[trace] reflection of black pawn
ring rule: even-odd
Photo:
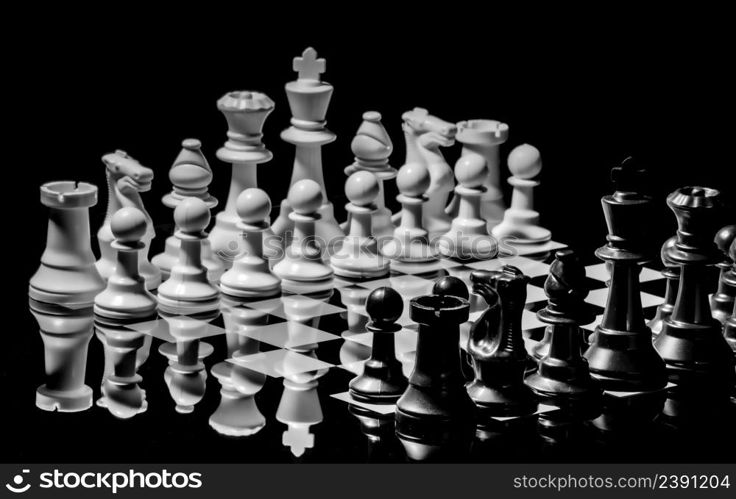
[[[371,403],[393,403],[402,395],[407,385],[407,381],[402,372],[402,366],[395,356],[394,334],[402,328],[396,322],[403,312],[403,303],[401,295],[392,288],[388,287],[376,288],[368,297],[366,304],[366,310],[371,320],[366,326],[367,331],[373,333],[372,351],[371,356],[365,363],[363,373],[351,381],[349,390],[351,395],[355,400]]]
[[[471,300],[467,286],[460,278],[453,276],[444,276],[436,281],[432,290],[432,294],[446,296],[456,296],[467,300]],[[460,356],[461,354],[461,369],[466,380],[473,380],[472,362],[467,350],[463,349],[463,345],[461,345]]]
[[[478,408],[482,423],[492,417],[525,416],[533,414],[536,410],[536,401],[531,391],[523,382],[527,361],[527,355],[522,336],[521,319],[526,297],[526,289],[529,279],[518,268],[506,265],[499,271],[473,271],[471,275],[474,291],[484,297],[489,305],[488,309],[472,328],[468,350],[473,360],[475,379],[467,385],[467,391]]]
[[[415,367],[409,380],[409,386],[397,403],[396,414],[396,432],[410,458],[416,460],[432,459],[443,455],[466,450],[472,435],[473,405],[464,388],[464,381],[460,369],[459,346],[459,325],[468,320],[469,304],[467,300],[453,296],[428,295],[412,299],[410,303],[410,318],[419,324]]]
[[[395,433],[394,414],[382,414],[374,412],[369,409],[352,404],[349,404],[349,412],[359,421],[361,432],[366,438],[367,442],[367,461],[384,463],[398,461],[403,454]]]
[[[587,295],[585,268],[572,250],[557,251],[544,287],[548,300],[548,306],[537,313],[538,318],[549,325],[549,350],[539,362],[538,370],[524,381],[541,401],[562,409],[551,416],[540,415],[539,420],[540,433],[546,438],[556,442],[560,438],[573,437],[583,421],[596,417],[600,412],[602,391],[598,382],[591,377],[587,362],[581,355],[582,334],[579,324],[590,322],[592,314],[586,312],[584,300]]]

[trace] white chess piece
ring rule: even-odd
[[[434,261],[438,258],[437,249],[429,243],[427,230],[423,226],[422,208],[427,199],[425,195],[431,181],[428,169],[422,163],[414,162],[406,164],[399,169],[396,181],[400,193],[396,198],[402,205],[400,225],[394,231],[393,237],[384,244],[381,249],[382,254],[394,261],[405,263],[422,263]]]
[[[216,222],[208,237],[215,256],[221,259],[225,268],[230,268],[234,260],[233,256],[240,254],[239,219],[236,210],[237,197],[246,189],[257,187],[257,165],[271,161],[273,155],[262,143],[262,130],[265,120],[275,107],[273,101],[264,93],[249,91],[234,91],[226,94],[217,101],[217,107],[224,115],[228,123],[227,142],[216,152],[218,159],[231,164],[231,179],[229,192],[225,208],[215,216]]]
[[[220,288],[223,293],[233,296],[242,297],[270,297],[281,293],[281,280],[270,271],[268,262],[263,258],[263,235],[269,228],[268,217],[271,210],[271,203],[269,197],[263,190],[255,188],[248,188],[241,192],[237,199],[236,206],[236,212],[240,219],[236,227],[241,234],[239,245],[242,249],[242,254],[233,264],[232,268],[223,274],[220,281]]]
[[[175,208],[174,217],[178,229],[175,235],[180,242],[179,258],[171,270],[170,277],[160,285],[157,298],[159,305],[165,312],[183,314],[193,314],[212,311],[218,309],[219,290],[209,282],[206,269],[202,263],[201,255],[203,243],[207,239],[204,230],[210,222],[210,212],[205,202],[198,198],[186,198]]]
[[[345,207],[351,219],[350,228],[350,233],[344,238],[341,247],[330,257],[330,263],[336,276],[354,279],[364,279],[380,277],[389,274],[389,260],[378,252],[378,245],[372,229],[372,216],[376,209],[374,202],[379,193],[379,181],[375,175],[367,171],[359,171],[352,174],[348,179],[345,185],[345,192],[350,203]]]
[[[363,121],[351,143],[351,149],[355,157],[354,163],[345,168],[345,174],[349,176],[358,171],[367,171],[372,173],[377,177],[379,185],[379,193],[376,199],[376,209],[372,215],[374,236],[380,241],[384,238],[391,237],[395,228],[391,220],[392,213],[386,208],[384,183],[396,177],[398,171],[389,165],[389,158],[393,150],[393,146],[390,137],[381,122],[382,115],[375,111],[367,111],[362,115]],[[341,226],[347,234],[350,229],[350,213],[346,222]]]
[[[212,180],[212,172],[208,162],[201,150],[201,142],[196,139],[185,139],[182,143],[182,149],[169,170],[169,178],[173,186],[172,192],[164,196],[162,201],[165,206],[175,209],[183,200],[189,197],[194,197],[202,200],[211,209],[217,206],[218,200],[208,193],[208,187]],[[222,260],[237,255],[237,245],[225,254],[215,257],[209,239],[202,242],[201,260],[207,270],[208,279],[216,284],[224,270]],[[179,239],[173,235],[166,239],[164,252],[155,256],[151,261],[160,269],[164,280],[168,279],[171,269],[178,259],[179,255]]]
[[[318,183],[309,179],[304,179],[295,183],[289,191],[287,200],[292,211],[289,215],[290,220],[294,223],[294,235],[291,243],[285,252],[284,258],[273,267],[273,271],[282,281],[282,289],[287,292],[300,293],[311,293],[331,289],[333,285],[333,270],[322,261],[322,250],[315,237],[315,223],[320,217],[318,211],[323,204],[322,189]]]
[[[459,199],[458,214],[452,221],[450,230],[437,240],[438,249],[444,257],[462,260],[470,260],[489,259],[495,257],[498,251],[497,241],[488,233],[486,220],[481,217],[481,199],[485,189],[483,184],[487,176],[486,160],[480,155],[463,155],[458,161],[455,168],[455,174],[458,184],[455,188],[455,195]]]
[[[543,227],[539,226],[539,213],[533,209],[533,190],[540,182],[534,179],[542,169],[541,157],[538,149],[528,144],[522,144],[510,152],[508,159],[508,165],[512,175],[507,181],[514,187],[510,208],[506,210],[502,223],[495,227],[492,232],[497,239],[509,239],[518,244],[534,244],[548,241],[551,237],[550,231]]]

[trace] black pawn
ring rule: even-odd
[[[736,225],[729,225],[722,228],[716,235],[715,242],[720,251],[725,255],[725,259],[717,265],[720,269],[719,283],[717,292],[712,295],[710,302],[713,316],[723,324],[730,316],[734,305],[736,294],[736,262],[729,254],[729,249],[736,237]]]
[[[654,317],[648,324],[654,335],[658,335],[661,330],[665,319],[669,317],[673,311],[679,286],[679,266],[670,260],[668,256],[669,249],[675,245],[677,237],[673,236],[662,245],[660,255],[662,262],[665,267],[662,273],[666,280],[666,288],[664,302],[658,306]]]
[[[523,382],[527,361],[527,354],[522,335],[521,318],[526,298],[526,289],[529,279],[518,268],[506,265],[499,271],[473,271],[470,276],[474,292],[481,295],[489,305],[488,309],[472,327],[468,349],[473,361],[475,379],[467,385],[467,391],[479,411],[481,422],[493,417],[522,416],[533,414],[536,410],[536,401],[531,391]]]
[[[540,417],[540,426],[549,428],[558,427],[569,428],[571,424],[596,417],[600,412],[602,392],[600,385],[590,374],[587,362],[582,356],[583,334],[579,325],[591,322],[593,318],[584,301],[589,292],[586,283],[585,269],[574,251],[568,250],[557,251],[544,287],[548,300],[548,306],[537,313],[538,318],[549,325],[549,350],[539,363],[537,372],[526,378],[525,382],[542,402],[561,408],[561,416],[553,418]]]
[[[720,261],[722,257],[714,242],[715,224],[721,208],[720,194],[717,190],[701,187],[685,187],[674,192],[668,196],[667,203],[676,216],[678,225],[677,242],[668,253],[669,257],[680,266],[680,283],[676,303],[670,318],[665,320],[662,331],[655,340],[655,346],[666,363],[669,380],[676,385],[670,392],[664,414],[677,419],[699,419],[707,414],[716,415],[720,409],[726,410],[734,375],[733,354],[722,334],[722,326],[711,314],[708,297],[708,267]]]
[[[468,288],[464,282],[460,278],[453,276],[446,276],[437,280],[434,285],[432,290],[432,294],[444,296],[456,296],[470,301],[470,296]],[[473,380],[473,374],[471,359],[466,349],[467,343],[461,345],[461,349],[460,353],[461,359],[461,368],[463,375],[466,380]]]
[[[731,347],[732,350],[736,356],[736,301],[735,303],[730,318],[727,320],[724,329],[724,336]],[[732,260],[736,263],[736,238],[731,244],[729,253]]]
[[[370,358],[365,362],[363,373],[350,382],[349,389],[351,396],[358,401],[376,404],[387,404],[394,403],[403,393],[407,386],[407,380],[403,374],[401,363],[395,358],[395,345],[394,334],[401,330],[401,326],[395,323],[403,313],[403,302],[400,294],[391,287],[380,287],[371,292],[366,301],[366,310],[371,320],[366,326],[367,331],[373,333],[372,350]]]

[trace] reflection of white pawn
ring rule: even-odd
[[[197,198],[187,198],[179,204],[175,210],[174,217],[178,229],[175,235],[180,242],[179,259],[172,268],[169,279],[160,285],[158,292],[158,301],[161,308],[166,312],[184,314],[194,314],[218,309],[219,290],[208,281],[207,270],[202,263],[201,257],[202,245],[207,236],[204,230],[210,222],[210,212],[205,202]]]
[[[359,171],[352,174],[346,182],[345,193],[350,202],[345,208],[351,219],[350,232],[343,240],[341,247],[330,259],[330,263],[336,275],[354,279],[363,279],[380,277],[389,273],[389,261],[378,252],[378,246],[372,230],[372,216],[376,208],[374,202],[379,193],[379,183],[375,175],[366,171]]]
[[[289,214],[289,218],[295,225],[293,238],[291,244],[286,250],[284,258],[273,267],[273,271],[282,281],[282,287],[284,291],[296,293],[311,293],[331,289],[333,284],[333,270],[322,261],[322,250],[315,238],[315,223],[320,217],[318,211],[322,205],[323,197],[320,185],[315,181],[308,179],[303,179],[295,183],[289,191],[287,199],[289,205],[293,211]]]
[[[483,183],[486,179],[487,171],[485,159],[479,155],[464,155],[458,161],[455,168],[455,174],[458,184],[455,188],[455,194],[459,199],[458,215],[453,219],[450,230],[437,240],[438,247],[443,256],[462,260],[473,259],[489,259],[496,256],[498,248],[496,240],[488,234],[487,223],[481,216],[481,198],[485,190]]]
[[[263,190],[255,188],[249,188],[240,193],[236,202],[236,211],[241,220],[235,225],[241,234],[240,246],[245,253],[233,263],[232,268],[222,275],[220,282],[220,288],[223,293],[234,296],[243,297],[270,297],[280,293],[280,279],[271,273],[268,263],[263,256],[263,233],[269,229],[268,217],[271,210],[271,203],[269,197]]]
[[[400,225],[394,230],[393,238],[389,240],[382,246],[381,251],[386,257],[396,261],[410,263],[427,262],[436,260],[438,256],[437,250],[429,244],[427,231],[424,227],[422,221],[422,208],[427,199],[424,195],[430,184],[430,176],[426,167],[420,163],[407,163],[399,169],[396,181],[400,193],[396,198],[402,205]]]
[[[317,389],[319,383],[317,379],[296,381],[284,378],[284,390],[276,414],[276,419],[282,423],[287,425],[288,429],[283,433],[282,440],[283,445],[289,447],[295,456],[299,457],[309,448],[314,448],[314,436],[310,431],[311,426],[319,423],[324,419]]]
[[[528,144],[522,144],[510,152],[508,159],[508,165],[512,176],[507,180],[514,188],[510,208],[505,211],[503,222],[494,228],[492,232],[497,239],[510,238],[516,243],[525,243],[530,244],[548,241],[551,237],[550,231],[538,225],[539,221],[539,213],[533,209],[533,190],[540,182],[533,179],[541,172],[542,164],[540,154],[538,149]]]

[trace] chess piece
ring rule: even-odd
[[[596,327],[593,340],[585,354],[592,374],[601,382],[604,390],[635,392],[649,392],[663,389],[666,384],[666,375],[663,361],[652,346],[652,333],[645,323],[642,308],[639,276],[641,269],[640,264],[650,258],[645,250],[651,212],[651,198],[639,192],[646,171],[637,166],[632,158],[627,158],[621,165],[612,169],[611,177],[616,187],[615,193],[602,197],[602,205],[608,229],[607,244],[596,251],[596,256],[611,265],[611,275],[608,296],[601,324]]]
[[[114,153],[104,155],[102,160],[106,168],[106,177],[108,189],[108,203],[106,215],[104,222],[97,234],[97,238],[100,250],[100,259],[96,262],[97,269],[105,281],[114,273],[116,261],[115,250],[111,247],[114,237],[110,227],[111,219],[118,210],[124,207],[135,207],[144,215],[146,223],[146,230],[142,241],[144,245],[138,256],[139,272],[145,280],[147,289],[152,290],[157,288],[161,281],[161,271],[148,260],[148,253],[151,242],[155,236],[152,218],[147,214],[139,193],[150,191],[154,174],[151,169],[143,166],[124,151],[119,150]]]
[[[345,206],[350,218],[350,233],[343,239],[342,246],[330,257],[330,263],[335,275],[352,279],[366,279],[382,277],[389,273],[389,260],[379,253],[377,241],[373,234],[372,223],[372,215],[376,208],[374,201],[379,192],[379,182],[375,175],[366,171],[359,171],[352,174],[348,179],[345,186],[346,196],[350,202]]]
[[[736,355],[736,302],[734,308],[730,317],[726,322],[724,329],[724,336]],[[730,247],[729,254],[731,259],[736,262],[736,240],[733,240]]]
[[[95,266],[95,262],[90,243],[89,208],[97,204],[97,187],[89,183],[66,181],[44,183],[40,189],[41,203],[49,208],[49,219],[47,232],[46,247],[41,258],[41,264],[29,281],[29,297],[36,301],[70,307],[91,306],[96,295],[104,289],[105,284]]]
[[[430,183],[430,177],[427,168],[420,163],[408,163],[400,168],[396,181],[400,194],[396,197],[402,206],[400,225],[394,231],[393,238],[387,240],[381,248],[382,254],[394,261],[407,264],[424,263],[438,260],[438,250],[429,243],[428,233],[423,225],[422,218],[423,205],[427,200],[425,193]]]
[[[281,294],[281,280],[271,272],[268,262],[263,258],[263,236],[269,229],[268,217],[271,210],[271,203],[267,193],[257,188],[247,188],[241,192],[237,199],[236,210],[240,220],[236,226],[241,235],[239,245],[241,249],[241,254],[233,264],[231,269],[222,275],[220,281],[220,288],[223,293],[233,296],[249,298],[257,297],[265,298]]]
[[[717,190],[701,187],[685,187],[675,191],[668,196],[667,203],[676,216],[678,225],[677,240],[674,246],[668,249],[668,257],[680,267],[680,283],[677,299],[671,316],[665,320],[662,330],[655,340],[655,347],[666,363],[669,380],[676,385],[670,392],[664,414],[675,419],[685,415],[714,417],[727,407],[734,376],[734,359],[733,354],[721,332],[721,325],[711,314],[708,302],[708,280],[707,266],[718,262],[721,257],[713,239],[716,229],[715,225],[721,208],[720,194]]]
[[[397,403],[396,414],[396,432],[409,457],[416,460],[425,459],[430,454],[442,453],[450,448],[464,447],[472,435],[473,405],[464,388],[464,382],[460,367],[459,346],[459,325],[468,320],[469,305],[467,300],[453,296],[428,295],[413,298],[410,303],[410,318],[419,324],[415,366],[409,380],[409,385]]]
[[[393,236],[394,226],[391,220],[391,212],[386,208],[384,183],[396,177],[398,171],[389,165],[389,158],[393,150],[393,145],[389,136],[381,122],[381,114],[375,111],[366,111],[362,117],[363,121],[351,143],[351,149],[355,157],[354,163],[345,168],[345,173],[348,177],[357,171],[367,171],[374,174],[378,180],[379,190],[376,200],[376,209],[372,215],[373,234],[379,240]],[[350,232],[351,216],[348,212],[348,220],[342,228],[346,234]]]
[[[535,244],[548,241],[551,237],[551,232],[539,225],[539,213],[533,209],[533,189],[540,184],[536,179],[542,168],[541,156],[538,149],[528,144],[522,144],[510,152],[508,159],[508,166],[512,175],[508,180],[509,184],[513,186],[511,205],[505,212],[503,221],[492,230],[492,234],[498,239],[512,239],[515,244]]]
[[[729,249],[736,236],[736,225],[729,225],[722,228],[716,235],[715,242],[721,252],[725,255],[725,259],[718,264],[720,271],[718,290],[711,296],[710,301],[713,316],[723,324],[729,317],[733,308],[736,295],[736,262],[729,255]]]
[[[264,93],[249,91],[233,91],[226,94],[217,101],[217,107],[224,115],[228,125],[228,140],[216,153],[219,160],[231,164],[231,182],[225,209],[217,214],[215,224],[208,237],[215,256],[221,259],[225,269],[229,269],[234,260],[233,255],[240,255],[242,251],[238,225],[240,221],[236,208],[238,197],[244,190],[257,187],[257,165],[271,161],[273,155],[262,143],[262,131],[265,121],[274,108],[274,102]],[[268,237],[271,231],[267,229],[264,235]]]
[[[572,250],[557,251],[544,286],[549,305],[537,312],[538,318],[549,325],[549,350],[539,362],[537,371],[524,380],[541,402],[560,408],[560,414],[553,416],[540,415],[539,422],[543,435],[562,429],[566,431],[584,421],[596,417],[600,413],[602,392],[600,385],[590,374],[587,362],[582,356],[583,335],[579,325],[592,322],[592,314],[587,311],[584,300],[587,295],[585,268]]]
[[[432,289],[431,294],[445,296],[455,296],[467,300],[471,300],[468,288],[464,281],[456,276],[448,275],[436,280]],[[468,321],[465,323],[461,324],[459,341],[461,361],[461,369],[466,380],[473,380],[472,362],[467,350],[470,329],[473,325],[473,321]],[[471,302],[470,312],[474,310]]]
[[[406,158],[405,165],[422,164],[427,168],[430,178],[430,182],[426,192],[427,200],[422,213],[422,223],[430,235],[430,239],[449,230],[451,220],[445,211],[449,195],[453,186],[453,177],[452,170],[445,160],[439,148],[453,146],[457,130],[457,126],[429,114],[426,109],[417,107],[402,114],[403,128],[406,144]]]
[[[235,363],[224,361],[214,365],[210,372],[221,384],[221,402],[209,419],[210,426],[220,434],[239,437],[253,435],[263,428],[267,422],[256,404],[255,396],[262,388],[267,378],[264,374]],[[259,349],[259,342],[246,336],[248,330],[259,328],[266,324],[267,316],[266,312],[248,308],[246,300],[223,296],[221,303],[221,311],[225,325],[228,357],[233,359],[258,353]]]
[[[536,411],[536,401],[531,391],[523,382],[527,359],[521,328],[521,315],[526,301],[526,289],[529,279],[516,267],[506,265],[499,271],[476,270],[470,273],[474,293],[480,294],[488,304],[488,308],[471,329],[468,350],[473,362],[475,379],[467,385],[467,391],[477,408],[482,425],[495,417],[518,416],[528,416]]]
[[[325,117],[333,90],[333,86],[326,82],[320,81],[320,74],[325,72],[325,60],[317,57],[316,51],[310,47],[303,52],[301,57],[294,58],[293,70],[299,73],[297,80],[286,84],[286,91],[292,115],[291,126],[281,133],[281,139],[296,146],[295,157],[289,192],[299,181],[308,179],[317,183],[321,192],[321,203],[318,209],[319,218],[315,219],[315,235],[326,243],[326,248],[331,255],[333,249],[341,240],[344,234],[335,220],[333,205],[329,200],[325,190],[321,147],[336,140],[335,134],[325,128]],[[287,198],[281,204],[279,216],[272,226],[274,235],[280,238],[284,248],[290,244],[286,234],[294,228],[294,221],[289,216],[293,208]]]
[[[666,280],[666,286],[664,302],[658,306],[654,317],[647,324],[655,336],[660,332],[665,319],[671,315],[675,302],[679,285],[679,266],[675,265],[668,257],[668,248],[673,247],[676,242],[676,235],[665,241],[661,249],[660,255],[664,267],[662,274]]]
[[[217,206],[218,200],[209,194],[207,189],[212,179],[212,173],[208,162],[201,150],[201,142],[196,139],[185,139],[182,143],[182,149],[173,164],[169,171],[169,178],[173,185],[172,192],[164,196],[162,201],[165,206],[175,209],[185,198],[192,197],[200,199],[211,209]],[[215,257],[209,240],[204,240],[202,244],[201,259],[207,271],[208,280],[213,283],[217,283],[224,270],[222,261],[228,258],[233,259],[238,255],[237,246],[229,248],[228,252]],[[165,241],[165,251],[155,256],[151,262],[161,270],[163,280],[168,279],[171,271],[179,256],[179,239],[173,234]],[[174,234],[179,229],[175,227]]]
[[[402,372],[401,363],[396,359],[395,354],[394,334],[402,328],[394,322],[401,316],[403,309],[402,297],[391,287],[381,287],[372,291],[366,301],[366,310],[371,320],[366,327],[367,331],[373,333],[372,350],[371,357],[365,362],[363,373],[349,382],[349,390],[352,398],[359,401],[375,404],[383,404],[392,403],[400,398],[407,386],[407,381]]]
[[[146,288],[146,283],[143,277],[139,272],[139,253],[147,248],[143,239],[147,230],[148,222],[143,212],[133,207],[126,207],[118,210],[111,218],[109,222],[109,228],[114,238],[110,245],[110,249],[116,252],[116,262],[112,265],[113,273],[109,276],[106,289],[96,296],[94,302],[94,313],[105,318],[125,321],[150,318],[155,315],[157,302],[155,298]]]
[[[310,432],[311,426],[321,423],[324,418],[318,392],[319,378],[311,378],[308,374],[285,376],[283,383],[284,389],[276,413],[276,420],[288,426],[282,436],[282,443],[289,448],[295,457],[301,457],[307,449],[313,448],[315,444],[314,434]],[[288,356],[284,362],[289,362]]]
[[[371,346],[359,341],[355,341],[354,337],[366,334],[366,325],[368,321],[365,310],[365,303],[371,291],[359,286],[347,286],[339,289],[342,304],[346,308],[345,317],[348,328],[340,334],[344,341],[339,351],[340,365],[356,375],[362,374],[364,361],[371,356]]]
[[[487,170],[485,160],[479,155],[463,155],[455,166],[455,174],[458,184],[455,188],[455,194],[459,201],[458,215],[452,220],[450,230],[437,240],[438,249],[444,257],[462,260],[472,260],[491,259],[497,255],[498,247],[496,240],[488,233],[487,221],[481,217],[481,198],[484,189],[483,183],[487,178]]]
[[[172,268],[169,278],[160,285],[157,298],[160,307],[169,313],[194,314],[212,311],[218,308],[219,290],[208,281],[207,269],[202,265],[201,252],[206,236],[204,230],[210,222],[210,212],[205,202],[198,198],[186,198],[175,208],[174,219],[178,229],[174,236],[180,241],[179,258]]]
[[[315,223],[321,216],[318,211],[323,204],[322,188],[314,180],[304,179],[297,182],[291,187],[287,200],[292,212],[288,215],[294,224],[294,234],[292,242],[285,253],[284,258],[273,267],[273,273],[282,279],[282,287],[284,291],[295,293],[308,293],[324,291],[332,288],[333,278],[333,270],[322,261],[322,249],[317,243],[315,236]]]
[[[503,198],[500,180],[500,168],[499,147],[507,141],[509,128],[507,124],[495,120],[478,119],[459,122],[456,141],[462,144],[461,161],[469,162],[478,161],[474,156],[479,155],[486,164],[487,172],[486,179],[483,184],[485,189],[481,197],[481,218],[488,221],[488,232],[501,222],[506,208]],[[455,196],[446,210],[451,219],[456,217],[459,206],[459,197]]]

